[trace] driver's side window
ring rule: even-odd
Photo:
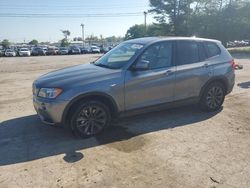
[[[172,66],[172,42],[162,42],[160,43],[154,44],[146,49],[146,50],[141,56],[139,59],[139,61],[148,61],[149,63],[149,69],[158,69]]]

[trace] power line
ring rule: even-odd
[[[105,7],[105,6],[100,7],[94,6],[95,7],[81,6],[67,6],[63,7],[53,6],[23,6],[25,7],[20,6],[14,7],[16,6],[8,6],[4,7],[0,6],[2,9],[3,10],[24,10],[37,9],[52,8],[54,10],[60,10],[83,9],[95,9],[97,10],[102,9],[106,10],[107,9],[116,9],[114,8],[123,9],[140,8],[149,8],[145,6],[114,6],[112,6]]]
[[[27,14],[9,13],[0,13],[0,17],[10,17],[35,18],[74,18],[91,17],[118,17],[135,16],[141,16],[142,14],[142,12],[133,12],[135,13],[129,12],[131,13],[111,13],[89,14],[46,14],[48,13],[44,14]]]

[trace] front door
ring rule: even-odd
[[[138,59],[136,63],[141,61],[145,61],[149,62],[149,66],[148,70],[127,70],[125,78],[125,106],[126,110],[129,110],[155,105],[172,101],[174,98],[175,72],[175,67],[173,64],[173,45],[171,41],[167,41],[154,44],[147,48]]]

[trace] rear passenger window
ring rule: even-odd
[[[194,63],[199,62],[199,52],[198,43],[197,43],[194,41],[177,41],[177,59],[178,65],[183,65],[190,64]]]
[[[206,48],[207,52],[207,54],[208,58],[216,56],[221,54],[221,52],[220,48],[217,46],[218,45],[212,42],[205,42],[204,44]]]

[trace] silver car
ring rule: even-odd
[[[157,110],[172,106],[177,104],[198,103],[203,110],[208,111],[215,111],[221,108],[224,101],[225,96],[232,91],[235,80],[234,68],[235,64],[233,59],[229,53],[219,41],[197,38],[165,38],[152,37],[130,40],[122,43],[94,62],[89,64],[75,66],[52,72],[42,76],[33,82],[33,98],[34,106],[42,121],[54,125],[63,124],[68,126],[72,129],[74,133],[83,137],[88,137],[100,133],[104,128],[110,124],[111,119],[124,115],[131,115],[152,110]]]

